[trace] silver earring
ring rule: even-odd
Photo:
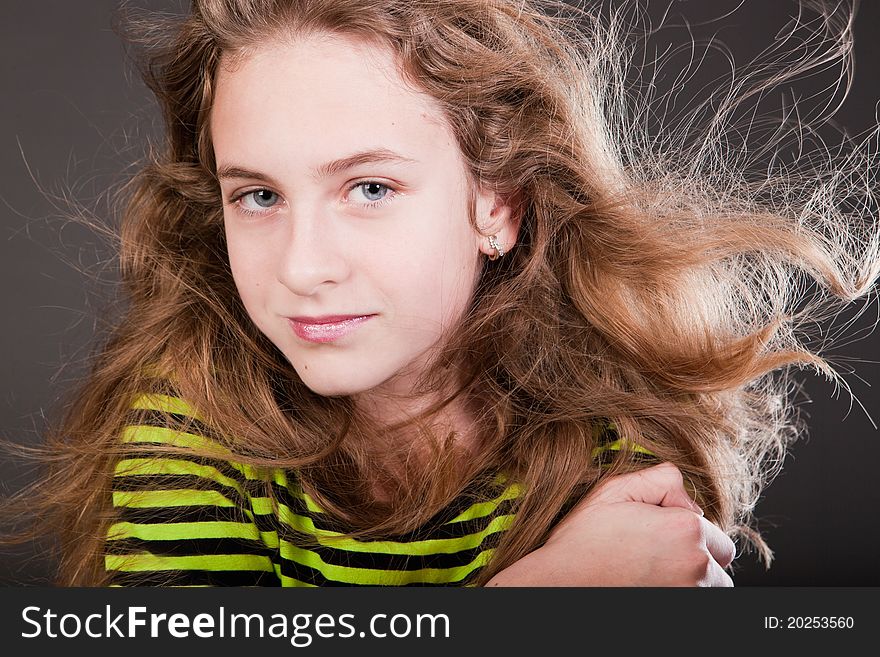
[[[495,253],[488,256],[491,261],[497,260],[498,258],[503,257],[505,252],[501,249],[497,241],[497,237],[494,235],[488,236],[488,241],[491,247],[494,249]]]

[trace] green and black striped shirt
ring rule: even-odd
[[[499,476],[489,483],[473,484],[418,530],[383,540],[360,540],[339,536],[346,531],[301,489],[293,473],[275,469],[270,475],[276,506],[266,495],[264,479],[254,468],[222,457],[210,458],[194,454],[149,453],[150,445],[221,450],[186,402],[172,395],[144,394],[133,404],[137,419],[124,429],[122,440],[147,449],[117,462],[111,488],[116,520],[108,529],[104,558],[111,586],[159,585],[176,586],[346,586],[358,585],[409,586],[468,586],[491,558],[499,539],[514,519],[512,508],[521,488]],[[621,448],[609,425],[597,427],[597,453]],[[170,428],[180,418],[192,422],[187,433]]]

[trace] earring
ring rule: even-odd
[[[499,258],[504,256],[504,251],[500,247],[498,243],[495,235],[490,235],[488,239],[490,245],[496,252],[492,255],[488,256],[491,261],[497,260]]]

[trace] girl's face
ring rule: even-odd
[[[482,252],[493,253],[486,239],[471,227],[467,214],[468,186],[464,162],[453,135],[432,98],[405,86],[391,52],[342,37],[316,34],[293,44],[282,39],[266,44],[231,65],[220,66],[210,127],[224,203],[224,221],[232,274],[245,307],[254,324],[282,351],[308,387],[322,395],[352,395],[373,390],[405,395],[443,332],[458,320],[471,300]],[[505,251],[516,239],[509,208],[492,193],[477,192],[477,220],[486,235],[496,234]],[[320,326],[333,316],[367,317],[351,321]]]

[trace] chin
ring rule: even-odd
[[[360,385],[350,380],[344,380],[344,377],[338,380],[315,380],[314,377],[303,376],[303,373],[297,370],[301,380],[311,391],[318,395],[326,397],[339,397],[353,395],[364,391],[372,387],[368,384]]]

